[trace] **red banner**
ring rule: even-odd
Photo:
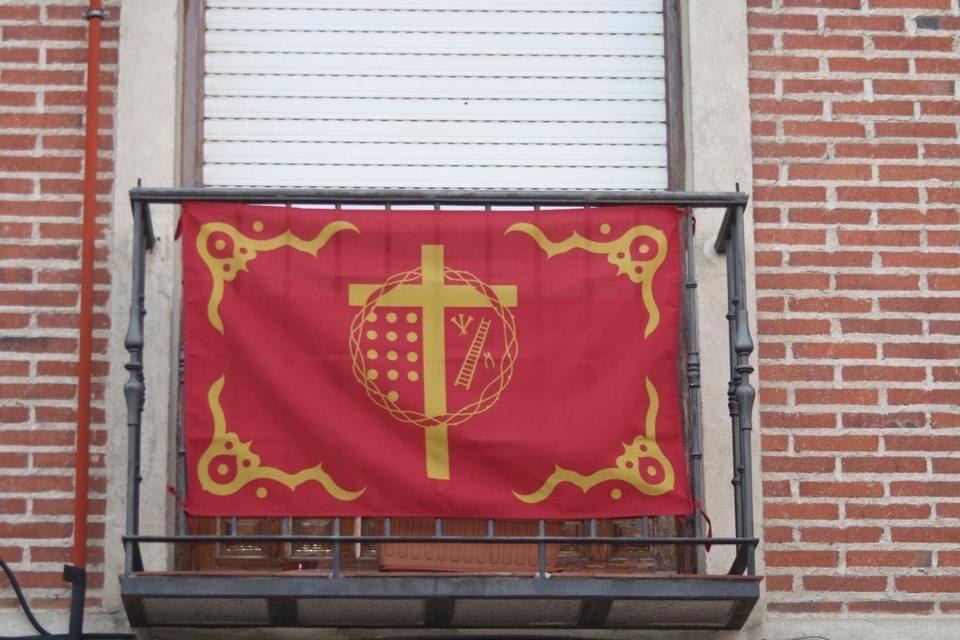
[[[681,274],[680,211],[669,207],[615,207],[558,211],[366,211],[190,203],[184,206],[185,421],[188,474],[187,510],[196,515],[455,516],[493,518],[615,517],[690,513],[678,375]]]

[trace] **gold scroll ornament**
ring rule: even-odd
[[[292,491],[307,481],[317,481],[332,497],[342,501],[352,501],[358,498],[365,492],[365,488],[355,491],[346,490],[339,486],[320,464],[292,473],[261,464],[261,457],[252,452],[252,442],[242,442],[238,435],[227,430],[226,419],[220,400],[226,377],[222,376],[209,388],[208,403],[214,422],[214,434],[210,444],[201,456],[198,465],[198,474],[201,486],[206,491],[218,496],[232,495],[251,482],[259,480],[271,480],[284,485]],[[256,491],[257,497],[263,499],[268,495],[267,488],[260,486]],[[232,459],[232,469],[225,459]],[[216,468],[211,470],[216,461]]]
[[[360,497],[366,489],[351,491],[341,488],[323,468],[321,464],[292,473],[261,464],[261,458],[252,451],[253,441],[242,442],[237,434],[227,431],[225,414],[220,403],[220,397],[226,378],[222,375],[208,390],[208,404],[214,423],[214,435],[199,461],[197,471],[201,486],[207,492],[220,496],[232,495],[251,482],[259,480],[270,480],[280,483],[292,491],[305,482],[313,480],[321,484],[332,497],[344,501],[351,501]],[[269,238],[251,238],[229,224],[220,222],[207,223],[201,226],[196,241],[197,252],[208,268],[212,277],[212,285],[207,307],[208,321],[219,333],[224,334],[224,325],[219,310],[226,282],[232,282],[241,271],[248,271],[248,264],[261,252],[287,247],[315,256],[331,237],[342,231],[360,232],[353,224],[345,221],[335,221],[328,224],[312,239],[301,239],[288,230]],[[227,248],[227,239],[216,237],[218,233],[225,235],[232,244],[232,251],[228,257],[214,257],[210,250],[211,238],[215,250],[222,251]],[[256,220],[252,225],[253,232],[262,233],[265,225]],[[261,485],[256,491],[257,497],[263,499],[269,492]],[[233,475],[228,460],[233,460]],[[210,469],[218,459],[215,469]]]
[[[653,293],[653,282],[657,271],[664,261],[667,254],[668,244],[666,236],[662,230],[648,225],[638,225],[629,229],[615,240],[599,241],[588,239],[576,232],[559,242],[551,241],[540,228],[530,223],[517,223],[510,226],[505,233],[520,232],[529,235],[546,252],[548,259],[575,249],[580,249],[596,254],[607,255],[609,263],[618,267],[617,275],[626,275],[632,282],[641,286],[641,295],[648,314],[648,320],[643,337],[649,337],[659,324],[660,312]],[[648,237],[658,248],[652,255],[639,259],[633,256],[631,247],[636,239]],[[651,253],[648,244],[640,244],[634,250],[642,255]],[[600,225],[601,234],[608,235],[611,231],[611,225],[604,223]]]
[[[649,404],[646,416],[644,435],[637,435],[630,444],[623,444],[624,453],[616,458],[614,466],[600,469],[589,474],[582,474],[555,464],[555,470],[536,491],[528,494],[513,492],[515,497],[522,502],[533,504],[545,501],[560,484],[569,483],[579,487],[585,494],[598,485],[613,481],[630,485],[641,493],[651,496],[663,495],[675,487],[675,476],[673,467],[656,442],[656,421],[659,408],[659,397],[655,387],[647,377],[645,383]],[[616,500],[622,497],[621,489],[613,488],[610,495]],[[650,481],[654,477],[659,476],[661,471],[663,477],[658,481]]]
[[[224,330],[223,322],[219,312],[219,305],[223,296],[225,282],[232,282],[241,271],[248,271],[248,263],[257,257],[259,251],[270,251],[283,247],[288,247],[315,256],[331,237],[342,231],[349,230],[359,233],[358,229],[351,223],[344,221],[335,221],[326,225],[313,239],[305,240],[298,237],[289,230],[269,238],[260,239],[248,237],[228,223],[208,223],[201,226],[196,242],[198,253],[210,271],[213,283],[208,303],[208,318],[212,326],[222,334]],[[233,251],[229,257],[219,258],[212,255],[209,244],[211,236],[220,233],[228,236],[232,243]],[[225,239],[219,238],[214,241],[214,248],[222,251],[228,246]],[[260,221],[254,221],[253,230],[258,233],[263,231],[265,225]]]

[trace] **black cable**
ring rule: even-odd
[[[45,629],[34,616],[30,607],[23,594],[19,584],[14,574],[6,562],[0,557],[0,566],[8,579],[15,593],[16,597],[28,620],[38,633],[38,635],[16,636],[0,636],[0,640],[69,640],[69,634],[54,634]],[[81,637],[85,640],[136,640],[136,635],[127,633],[83,633]]]
[[[24,596],[17,580],[11,569],[4,560],[0,557],[0,566],[8,579],[15,593],[17,599],[24,613],[35,630],[42,636],[51,636],[52,634],[42,626],[34,616]]]

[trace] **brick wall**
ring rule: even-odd
[[[61,578],[62,564],[70,562],[73,526],[73,454],[76,406],[83,144],[87,23],[82,17],[88,2],[47,1],[0,4],[0,556],[13,566],[35,609],[67,607],[69,594]],[[116,77],[117,7],[104,23],[103,83],[98,193],[101,228],[97,248],[93,433],[92,442],[90,587],[88,603],[97,604],[102,583],[104,490],[103,381],[108,369],[104,353],[110,319],[106,312],[110,275],[106,267],[107,252],[106,231],[112,182],[112,114]],[[16,606],[5,580],[0,585],[0,620],[9,616],[1,608]]]
[[[960,165],[958,81],[960,74],[960,10],[957,0],[749,0],[756,240],[765,555],[770,611],[866,614],[960,613],[960,414]]]

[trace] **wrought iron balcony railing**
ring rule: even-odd
[[[744,230],[745,193],[477,191],[197,189],[135,189],[130,192],[133,211],[132,299],[126,344],[128,453],[126,533],[123,537],[125,563],[120,590],[133,626],[277,626],[475,628],[740,628],[760,595],[756,573],[751,466],[751,418],[755,393],[750,383],[752,343],[747,317]],[[714,249],[726,257],[728,365],[727,398],[731,426],[733,534],[711,536],[701,510],[684,519],[643,518],[615,523],[593,520],[570,523],[534,522],[525,529],[488,521],[470,526],[439,520],[426,525],[387,518],[361,523],[335,517],[307,524],[286,517],[247,534],[237,517],[213,522],[198,532],[181,511],[171,533],[141,531],[141,436],[143,429],[168,429],[168,424],[143,424],[146,257],[155,241],[150,205],[216,201],[287,205],[376,206],[585,207],[631,204],[658,204],[724,212]],[[693,247],[694,224],[689,217],[685,227],[684,353],[679,366],[685,379],[685,420],[691,496],[698,507],[704,500],[704,455],[702,443],[700,346],[698,336],[696,256]],[[508,575],[467,570],[383,572],[378,563],[363,563],[364,549],[383,555],[400,544],[420,548],[426,543],[448,549],[470,545],[522,545],[528,564]],[[146,572],[141,557],[142,545],[171,545],[188,557],[196,548],[241,550],[279,549],[288,562],[208,565],[180,561],[176,571]],[[707,575],[703,552],[712,545],[734,547],[735,555],[727,573]],[[181,495],[186,481],[182,437],[178,452],[177,492]],[[563,565],[564,548],[581,560]],[[669,558],[665,563],[636,561],[638,557]],[[182,416],[175,421],[182,434]],[[657,557],[657,549],[672,550]]]

